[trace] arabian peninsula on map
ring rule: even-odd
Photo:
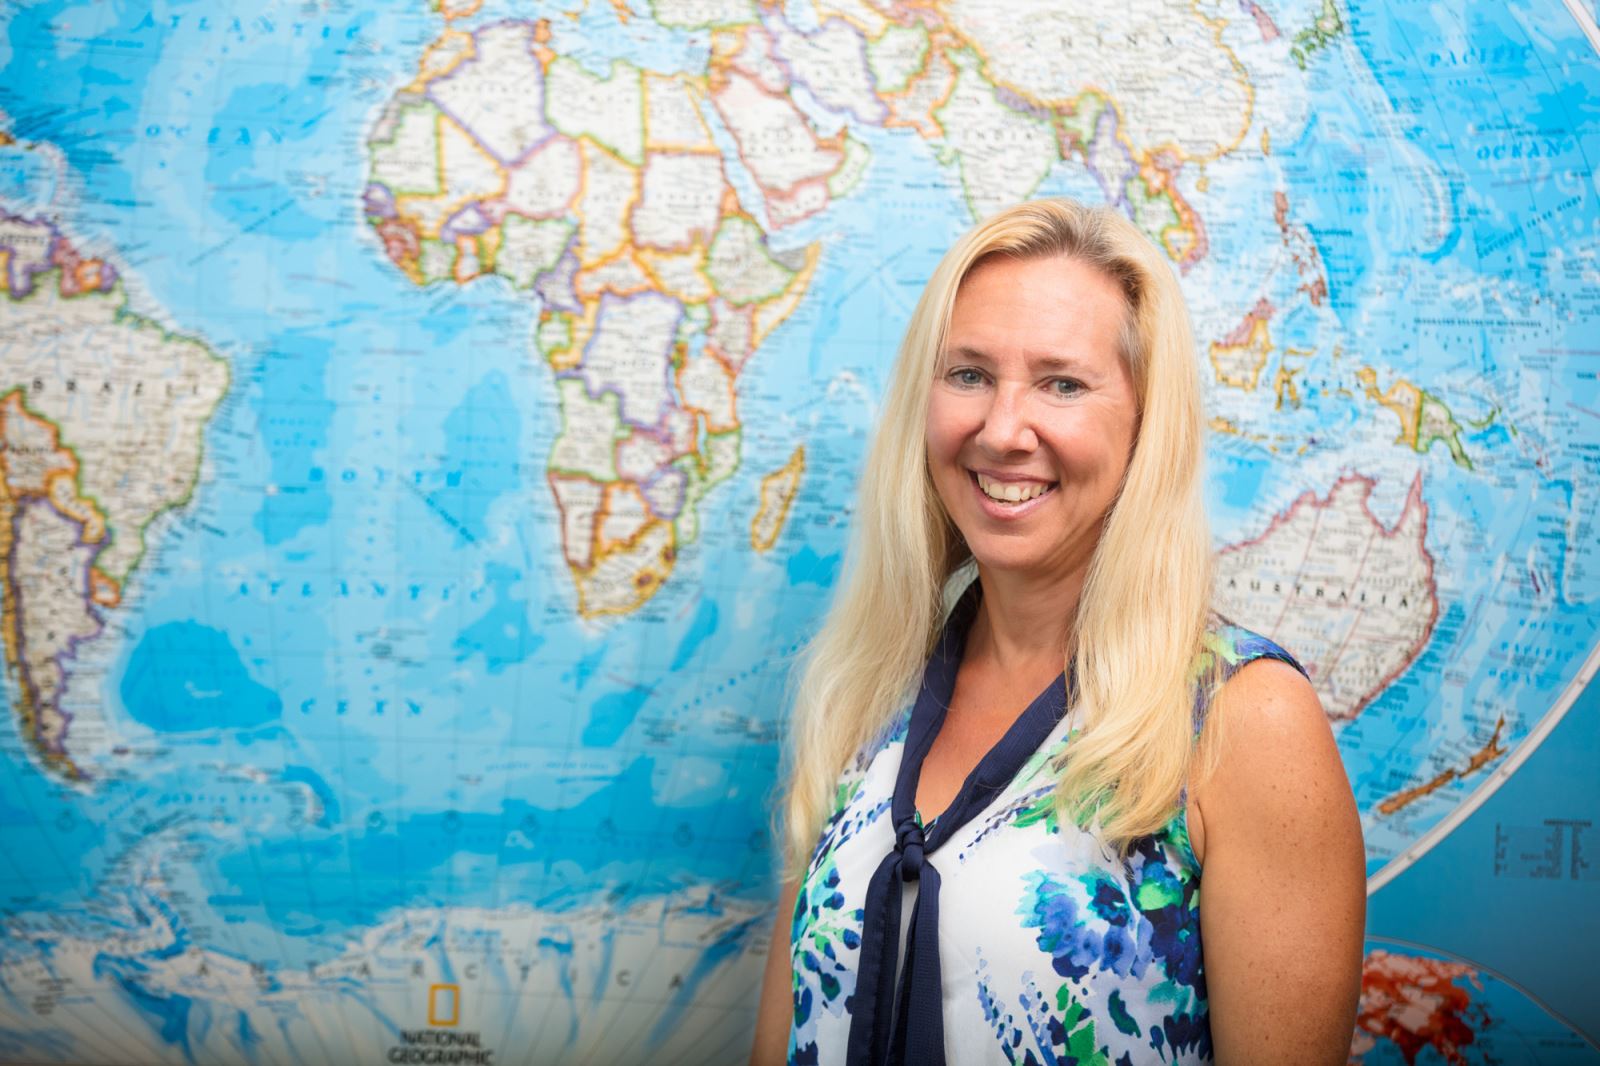
[[[1329,716],[1363,816],[1373,910],[1353,1062],[1600,1063],[1600,1012],[1586,995],[1595,945],[1594,776],[1551,777],[1600,753],[1600,452],[1600,33],[1584,4],[1470,5],[1332,0],[1136,0],[1107,9],[1037,0],[615,0],[113,5],[45,0],[0,14],[0,866],[0,1060],[38,1062],[743,1062],[777,892],[769,826],[791,672],[843,568],[858,468],[909,309],[945,247],[978,217],[1027,196],[1066,195],[1114,206],[1164,249],[1189,299],[1206,389],[1219,610],[1283,643],[1306,664]],[[1433,918],[1466,897],[1484,902],[1453,940]],[[1441,858],[1490,840],[1446,874]]]

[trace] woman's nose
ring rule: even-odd
[[[991,393],[992,399],[985,415],[984,423],[976,441],[980,447],[996,455],[1033,450],[1037,445],[1037,437],[1034,431],[1025,390],[1001,386]]]

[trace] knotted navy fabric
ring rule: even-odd
[[[942,984],[939,947],[939,873],[932,861],[933,854],[1002,791],[1050,734],[1067,710],[1069,685],[1061,675],[1031,703],[968,776],[951,805],[926,827],[919,821],[915,798],[921,767],[943,723],[955,685],[968,630],[978,607],[978,589],[975,582],[954,610],[927,665],[911,715],[891,805],[894,846],[875,871],[867,887],[856,987],[847,1005],[852,1017],[847,1052],[848,1066],[877,1066],[906,1064],[940,1066],[945,1062],[942,1017]],[[913,882],[920,884],[911,916],[899,982],[896,987],[903,886]]]

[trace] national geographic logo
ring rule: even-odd
[[[493,1049],[483,1048],[479,1032],[456,1030],[461,1014],[461,988],[455,984],[434,984],[429,987],[428,1002],[428,1029],[400,1030],[401,1043],[388,1049],[387,1059],[391,1063],[427,1066],[493,1066]]]

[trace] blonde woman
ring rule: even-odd
[[[1177,282],[1158,251],[1117,213],[1043,200],[1006,210],[969,231],[942,260],[913,314],[864,472],[851,567],[805,670],[796,705],[786,819],[788,875],[763,988],[754,1062],[885,1063],[1344,1063],[1358,994],[1365,897],[1359,820],[1334,742],[1311,686],[1286,651],[1211,614],[1211,548],[1201,500],[1202,404],[1192,339]]]

